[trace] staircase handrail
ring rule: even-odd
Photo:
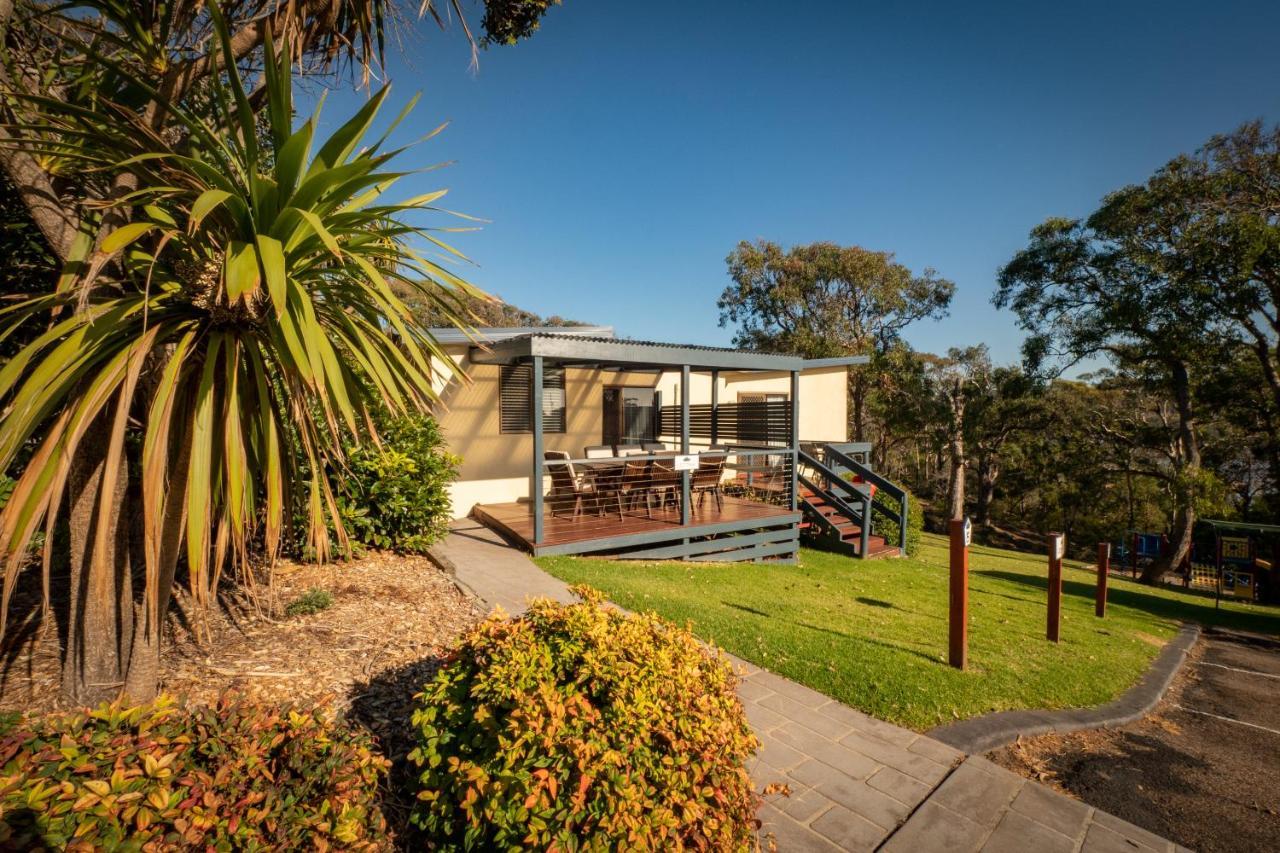
[[[883,504],[875,502],[875,506],[882,512],[892,517],[896,515],[899,527],[899,548],[902,554],[906,554],[908,507],[909,495],[903,488],[875,472],[869,467],[855,460],[828,444],[824,449],[825,456],[850,472],[856,475],[898,501],[899,505],[897,512],[892,511]]]

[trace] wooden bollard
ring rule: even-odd
[[[1055,643],[1059,642],[1061,617],[1062,561],[1065,551],[1065,538],[1063,534],[1053,533],[1048,536],[1049,565],[1048,578],[1047,639]]]
[[[1098,543],[1097,570],[1097,580],[1095,600],[1095,615],[1100,618],[1105,617],[1107,598],[1107,591],[1109,564],[1111,549],[1110,543]]]
[[[949,663],[953,667],[964,671],[967,664],[968,552],[971,537],[971,523],[967,518],[963,520],[953,519],[950,523],[950,602],[949,625]]]

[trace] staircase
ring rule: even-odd
[[[874,532],[876,512],[897,520],[901,531],[906,530],[907,495],[900,487],[875,473],[843,452],[837,444],[814,447],[811,452],[800,451],[797,475],[799,504],[804,516],[800,533],[808,545],[858,558],[897,557],[905,551],[905,535],[892,543]],[[889,497],[894,503],[886,502],[882,497]]]

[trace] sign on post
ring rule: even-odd
[[[676,471],[695,471],[699,466],[699,458],[697,454],[688,454],[686,455],[677,455],[673,457],[673,469]]]
[[[972,536],[972,525],[968,518],[961,520],[952,520],[950,528],[950,590],[949,635],[949,662],[951,666],[963,670],[967,664],[968,549]]]
[[[1060,628],[1062,580],[1061,576],[1062,560],[1065,553],[1065,535],[1053,532],[1048,538],[1049,565],[1048,588],[1047,627],[1046,635],[1048,640],[1055,643],[1059,642]]]
[[[1098,544],[1097,569],[1097,581],[1095,601],[1095,615],[1100,618],[1105,616],[1107,597],[1107,588],[1111,547],[1110,543],[1103,542]]]

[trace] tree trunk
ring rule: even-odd
[[[986,528],[991,526],[991,508],[994,498],[994,491],[1000,472],[999,467],[988,453],[979,456],[977,464],[978,490],[975,514],[977,525]]]
[[[949,487],[950,502],[949,507],[950,519],[960,519],[964,517],[966,464],[964,456],[964,444],[963,437],[958,433],[952,436],[950,445],[951,451]]]
[[[1173,484],[1174,513],[1171,534],[1171,544],[1167,552],[1157,557],[1143,572],[1140,579],[1142,583],[1155,584],[1181,564],[1190,551],[1196,518],[1194,491],[1198,484],[1201,465],[1201,459],[1188,370],[1184,363],[1172,363],[1173,389],[1178,412],[1177,466],[1182,482]]]
[[[850,373],[850,398],[852,409],[853,433],[853,442],[866,442],[865,413],[867,390],[864,369],[855,367]]]
[[[964,419],[965,401],[958,381],[950,399],[952,420],[949,441],[950,461],[949,492],[950,498],[949,517],[954,520],[962,519],[964,515],[966,466],[964,432]]]
[[[127,524],[117,523],[106,541],[107,552],[102,560],[95,560],[93,550],[100,498],[111,502],[111,519],[124,519],[128,481],[127,462],[122,457],[116,487],[110,495],[99,496],[99,489],[107,462],[107,451],[111,430],[111,412],[105,412],[89,427],[68,476],[70,548],[70,601],[61,689],[65,699],[79,706],[92,705],[114,698],[124,685],[133,632],[133,607]]]

